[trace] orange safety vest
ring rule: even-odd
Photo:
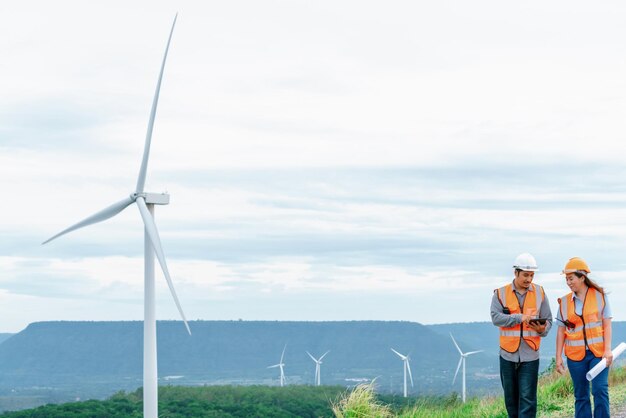
[[[579,361],[585,358],[586,347],[588,347],[596,357],[602,357],[604,353],[603,320],[602,314],[605,304],[604,295],[600,292],[590,286],[584,298],[582,316],[575,313],[575,305],[572,292],[557,300],[559,301],[561,317],[567,319],[573,326],[573,328],[565,327],[565,353],[566,357],[574,361]],[[567,303],[562,303],[563,298]]]
[[[522,338],[535,352],[539,350],[541,339],[540,335],[535,331],[524,324],[520,323],[511,327],[500,327],[500,347],[511,354],[519,350]],[[538,315],[541,304],[545,298],[543,287],[531,283],[530,288],[527,292],[523,307],[523,314],[534,316]],[[502,306],[508,308],[511,314],[520,314],[522,311],[511,283],[505,286],[495,290]]]

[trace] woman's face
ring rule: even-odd
[[[572,273],[568,273],[566,276],[566,283],[572,291],[573,292],[577,292],[580,290],[584,290],[585,285],[584,282],[585,278],[584,276],[579,278],[576,274]]]

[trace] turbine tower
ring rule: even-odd
[[[283,362],[284,355],[286,347],[286,344],[283,349],[279,363],[271,366],[268,366],[268,368],[275,368],[279,367],[280,369],[280,386],[283,387],[285,383],[284,367],[285,365]]]
[[[459,352],[461,356],[452,383],[454,384],[455,381],[460,368],[462,363],[463,367],[462,382],[462,400],[465,404],[466,398],[466,358],[467,356],[481,352],[485,351],[483,350],[474,351],[463,353],[451,333],[450,334],[454,344]]]
[[[312,360],[316,363],[315,374],[315,385],[320,387],[321,383],[321,369],[322,359],[331,351],[328,351],[322,355],[319,359],[317,359],[311,355],[307,350],[306,352]]]
[[[404,376],[404,397],[408,397],[407,386],[407,371],[410,378],[411,386],[412,388],[413,386],[413,381],[409,361],[410,363],[410,359],[408,355],[405,356],[392,348],[390,349],[395,353],[401,358],[403,362]]]
[[[154,219],[154,205],[169,205],[169,194],[146,193],[144,189],[152,135],[159,95],[165,64],[176,21],[177,14],[172,24],[160,70],[149,118],[143,156],[135,190],[130,196],[123,199],[71,226],[43,242],[43,245],[67,233],[89,225],[104,221],[116,215],[133,203],[137,205],[144,224],[144,338],[143,369],[143,388],[144,418],[158,418],[158,389],[155,300],[155,253],[167,282],[169,289],[186,328],[191,336],[190,329],[174,288],[169,272],[156,225]]]

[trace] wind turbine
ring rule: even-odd
[[[280,369],[280,386],[283,387],[285,383],[284,367],[285,365],[283,362],[284,355],[286,347],[286,344],[283,349],[279,363],[271,366],[268,366],[268,368],[275,368],[279,367]]]
[[[410,378],[411,383],[411,387],[413,387],[413,381],[409,361],[410,363],[410,359],[408,355],[405,356],[392,348],[390,349],[399,356],[402,360],[404,364],[403,369],[404,367],[404,397],[407,397],[407,371],[408,369],[408,374]]]
[[[322,355],[319,359],[315,359],[307,350],[306,352],[312,360],[316,363],[315,376],[315,385],[320,387],[321,383],[321,369],[322,359],[331,351],[328,351]]]
[[[459,352],[461,356],[452,383],[454,384],[462,362],[463,367],[462,384],[462,401],[465,402],[466,400],[466,358],[467,356],[481,352],[485,351],[483,350],[474,351],[463,353],[451,333],[450,334],[454,344]]]
[[[45,244],[67,233],[89,225],[104,221],[116,215],[133,203],[137,205],[144,224],[144,267],[145,271],[144,294],[144,323],[143,386],[144,418],[157,418],[158,412],[158,389],[156,332],[154,263],[156,255],[175,303],[189,334],[192,335],[173,285],[166,262],[159,235],[154,219],[154,205],[169,205],[169,194],[146,193],[144,189],[152,135],[161,84],[166,60],[177,17],[176,15],[172,24],[160,70],[149,118],[143,156],[136,187],[134,192],[122,200],[71,226],[42,243]]]

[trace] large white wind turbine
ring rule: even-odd
[[[408,355],[405,356],[392,348],[390,349],[395,353],[401,358],[403,362],[404,376],[404,397],[407,397],[408,394],[407,389],[407,371],[410,378],[411,385],[413,388],[413,381],[409,361],[410,363],[410,359]]]
[[[176,15],[171,28],[162,62],[150,113],[142,161],[135,190],[131,195],[109,206],[97,213],[60,232],[44,242],[45,244],[63,235],[80,228],[106,220],[116,215],[133,203],[137,205],[145,227],[144,242],[144,264],[145,272],[144,295],[144,343],[143,386],[144,418],[158,418],[158,397],[156,332],[154,262],[155,253],[160,265],[175,303],[189,333],[191,333],[175,290],[168,270],[159,235],[154,219],[154,205],[164,205],[169,204],[169,194],[146,193],[144,189],[152,135],[161,83],[168,51],[176,21]]]
[[[321,369],[322,359],[331,351],[328,351],[322,355],[319,359],[317,359],[311,355],[307,350],[306,352],[313,361],[314,361],[316,365],[315,372],[315,385],[320,386],[321,384]]]
[[[462,363],[463,367],[462,382],[462,401],[465,402],[466,400],[466,357],[470,355],[478,353],[484,351],[484,350],[473,351],[465,353],[463,353],[451,333],[450,334],[454,344],[459,352],[461,356],[452,383],[454,384],[455,381],[460,368]]]
[[[286,347],[286,344],[283,349],[279,363],[271,366],[268,366],[268,368],[275,368],[279,367],[280,369],[280,386],[283,387],[285,383],[284,367],[285,365],[283,362],[284,355]]]

